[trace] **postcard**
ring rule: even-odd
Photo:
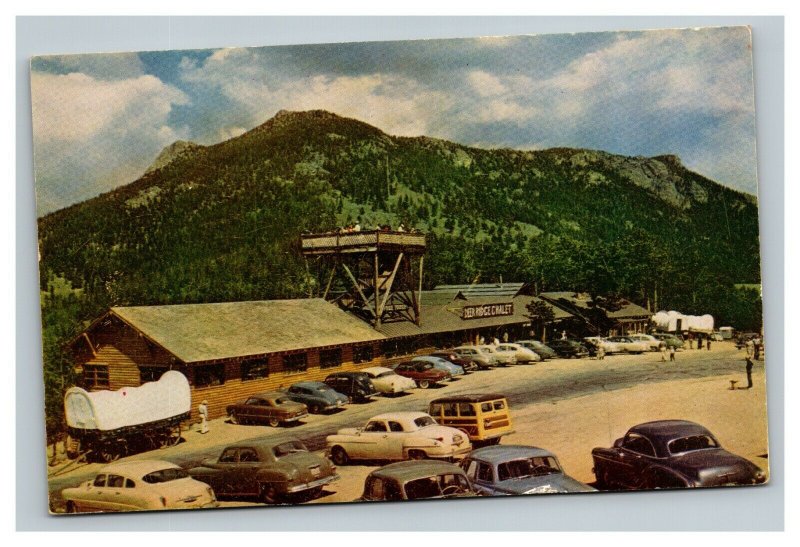
[[[705,28],[46,56],[30,60],[38,233],[50,513],[65,514],[559,494],[591,495],[606,492],[761,485],[769,481],[765,356],[762,316],[752,44],[749,27]]]

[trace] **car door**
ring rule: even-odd
[[[364,428],[359,435],[358,444],[358,451],[361,453],[357,457],[368,459],[372,458],[377,459],[394,459],[388,454],[389,438],[389,433],[387,424],[381,420],[371,420]]]
[[[389,430],[385,449],[392,459],[402,459],[405,441],[409,434],[404,429],[400,422],[392,420],[388,420],[387,422]]]
[[[641,484],[644,478],[644,470],[649,467],[655,455],[655,451],[649,439],[641,435],[634,433],[629,433],[623,440],[622,446],[618,450],[616,480],[619,484],[628,488],[636,488]]]
[[[236,467],[238,464],[238,448],[226,448],[218,459],[216,465],[217,473],[213,475],[212,486],[213,490],[219,495],[229,495],[237,493],[237,487]]]
[[[108,474],[105,487],[101,489],[101,495],[103,496],[105,505],[107,506],[106,510],[113,511],[127,511],[140,508],[131,505],[131,497],[125,487],[125,477],[114,474]]]
[[[495,495],[496,492],[493,479],[494,475],[491,464],[477,460],[468,460],[464,465],[466,474],[473,486],[474,490],[480,494],[487,495]]]
[[[258,484],[255,477],[261,465],[259,454],[255,449],[247,447],[242,447],[237,450],[237,460],[236,465],[232,466],[229,475],[229,479],[231,483],[231,488],[239,495],[259,495]]]

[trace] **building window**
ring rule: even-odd
[[[220,364],[199,366],[194,368],[194,387],[209,387],[225,384],[225,376],[224,365]]]
[[[84,365],[83,370],[83,376],[84,384],[88,389],[99,388],[107,388],[110,386],[109,381],[109,372],[108,365]]]
[[[341,366],[342,362],[342,350],[339,348],[334,349],[324,350],[320,351],[320,368],[331,368]]]
[[[241,377],[242,381],[254,380],[258,379],[267,378],[269,375],[268,359],[264,358],[252,359],[243,361],[241,365]]]
[[[370,345],[365,345],[363,346],[357,346],[353,348],[353,362],[356,363],[368,362],[373,360],[373,347]]]
[[[285,355],[283,357],[283,364],[285,372],[301,372],[307,369],[307,353],[295,353],[297,354]]]
[[[167,371],[168,369],[164,367],[157,367],[139,366],[140,378],[140,383],[150,382],[159,380],[163,373]]]

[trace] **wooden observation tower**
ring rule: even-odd
[[[420,298],[426,241],[425,234],[406,232],[376,230],[370,231],[321,233],[301,236],[301,250],[307,261],[314,257],[317,261],[318,271],[326,270],[319,278],[327,277],[322,298],[338,303],[341,307],[362,317],[378,328],[383,323],[399,321],[412,321],[419,326],[420,314]]]

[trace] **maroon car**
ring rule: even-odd
[[[452,376],[446,372],[436,368],[430,362],[420,361],[408,361],[399,363],[394,370],[397,374],[414,380],[419,388],[425,389],[432,385],[449,379]]]
[[[456,354],[448,351],[439,351],[429,354],[429,356],[442,358],[458,366],[462,367],[465,373],[473,372],[479,369],[478,365],[474,362],[463,358]]]
[[[681,488],[757,484],[766,482],[766,473],[746,459],[724,450],[711,432],[701,425],[686,420],[663,420],[645,423],[632,427],[623,438],[617,439],[612,448],[594,448],[592,454],[598,489],[637,489]]]

